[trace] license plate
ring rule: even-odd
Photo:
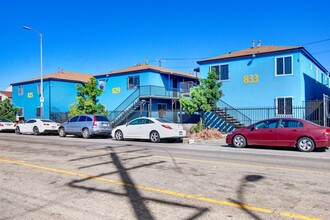
[[[179,131],[179,135],[183,135],[183,132],[181,131]]]
[[[56,127],[57,126],[52,126],[51,128],[55,129]]]

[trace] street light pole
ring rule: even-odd
[[[38,35],[39,35],[40,39],[40,117],[43,118],[44,114],[44,110],[43,105],[44,101],[43,90],[43,63],[42,46],[42,34],[34,29],[30,27],[26,26],[23,26],[23,29],[30,30],[34,32]]]

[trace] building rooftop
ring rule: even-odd
[[[194,79],[197,77],[195,76],[197,75],[184,72],[173,70],[161,67],[151,65],[147,64],[137,64],[137,65],[130,67],[114,71],[111,71],[107,73],[99,75],[96,76],[100,76],[113,75],[117,74],[133,72],[146,71],[152,71],[165,74],[170,74],[175,75],[182,76]]]
[[[211,61],[227,59],[243,57],[261,54],[265,54],[269,53],[280,52],[298,49],[303,49],[303,47],[299,46],[255,46],[249,48],[237,51],[231,52],[230,52],[227,54],[222,55],[214,57],[213,57],[199,61],[197,62],[200,63]]]
[[[89,74],[78,73],[76,72],[71,72],[62,70],[57,72],[45,75],[43,75],[43,80],[51,79],[60,80],[71,81],[76,82],[80,82],[84,83],[88,82],[91,77],[93,77],[93,75]],[[34,78],[27,80],[14,83],[12,83],[12,85],[19,84],[36,81],[40,81],[40,77],[35,77],[37,78]]]
[[[12,92],[6,91],[0,91],[0,93],[8,97],[8,98],[12,98]]]

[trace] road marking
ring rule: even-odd
[[[60,173],[86,178],[112,183],[119,185],[123,185],[131,187],[138,189],[142,189],[148,191],[185,198],[195,200],[216,204],[234,207],[249,210],[270,214],[278,215],[297,219],[306,220],[322,220],[318,218],[291,213],[285,212],[274,211],[270,209],[263,208],[246,205],[237,203],[220,200],[192,195],[178,192],[168,190],[164,190],[145,186],[128,184],[124,182],[105,178],[100,177],[96,177],[85,174],[78,173],[64,170],[53,168],[32,164],[26,163],[22,161],[13,160],[8,158],[0,158],[0,162],[2,162],[30,167],[39,169],[53,172]]]
[[[153,155],[148,156],[151,157],[166,159],[173,159],[187,161],[205,163],[222,164],[240,166],[244,166],[260,168],[265,168],[277,170],[293,171],[298,172],[312,173],[321,174],[325,174],[329,175],[330,173],[330,172],[319,171],[315,170],[307,170],[292,168],[279,167],[269,166],[264,166],[252,164],[247,164],[231,162],[215,161],[210,160],[206,160],[194,159],[177,157],[165,156]],[[147,155],[146,154],[142,154],[130,152],[120,151],[116,151],[116,154],[129,154],[139,156]],[[88,151],[103,152],[108,152],[110,151],[104,150],[90,150]]]

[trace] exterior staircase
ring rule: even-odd
[[[244,127],[251,124],[252,120],[248,117],[225,102],[221,100],[218,104],[218,107],[214,109],[210,112],[206,112],[205,115],[205,125],[206,127],[215,128],[221,131],[222,132],[230,132],[236,129]]]

